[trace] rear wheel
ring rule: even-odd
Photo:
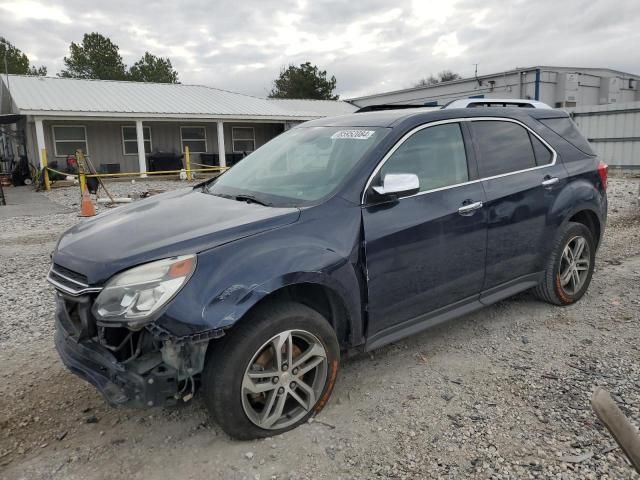
[[[283,303],[260,307],[230,331],[224,342],[214,346],[203,371],[203,390],[205,402],[211,414],[227,434],[239,439],[249,439],[275,435],[294,428],[322,409],[331,394],[337,373],[339,360],[339,348],[335,333],[325,318],[313,309],[297,303]]]
[[[537,296],[550,303],[558,305],[569,305],[580,299],[588,289],[593,272],[595,261],[595,243],[590,230],[584,224],[570,222],[564,228],[557,240],[546,266],[543,279],[536,289]]]

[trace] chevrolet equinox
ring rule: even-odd
[[[107,212],[74,226],[61,237],[53,254],[48,278],[56,290],[56,347],[66,367],[95,386],[110,404],[140,407],[165,406],[187,401],[198,392],[215,420],[231,437],[247,439],[274,435],[294,428],[323,409],[335,384],[341,353],[372,350],[529,289],[551,305],[569,305],[581,299],[589,285],[607,216],[607,166],[599,160],[566,113],[551,109],[494,108],[427,111],[414,109],[359,113],[303,123],[271,140],[222,175],[195,186],[168,192]]]

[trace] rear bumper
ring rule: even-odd
[[[144,373],[140,373],[142,360],[125,365],[119,362],[111,352],[92,338],[85,338],[77,333],[67,313],[62,299],[58,298],[56,316],[55,346],[64,364],[69,370],[94,386],[110,404],[137,408],[174,405],[178,400],[178,378],[177,371],[163,363],[159,357],[146,359]],[[151,369],[145,369],[151,364]]]

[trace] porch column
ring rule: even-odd
[[[141,173],[141,177],[146,177],[147,168],[144,141],[143,124],[142,120],[136,120],[136,126],[137,144],[138,152],[139,170]]]
[[[18,137],[18,128],[16,122],[10,125],[11,135],[13,136],[9,136],[7,140],[9,142],[11,153],[15,159],[19,158],[19,145],[16,140]],[[29,155],[27,151],[24,151],[25,155]]]
[[[46,149],[43,122],[41,118],[37,117],[35,119],[36,145],[37,143],[37,158],[39,159],[40,167],[44,167],[43,149]]]
[[[224,136],[223,121],[217,121],[217,139],[218,147],[219,163],[221,167],[226,167],[225,150]]]

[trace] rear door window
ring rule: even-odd
[[[473,121],[471,124],[474,140],[478,148],[478,165],[480,177],[485,178],[535,167],[536,161],[528,131],[523,127],[513,122],[489,120],[491,121]]]
[[[385,163],[380,171],[381,179],[385,174],[394,173],[412,173],[418,176],[420,184],[420,191],[426,191],[466,182],[469,180],[467,160],[462,132],[458,123],[451,123],[426,128],[415,133],[400,146]]]

